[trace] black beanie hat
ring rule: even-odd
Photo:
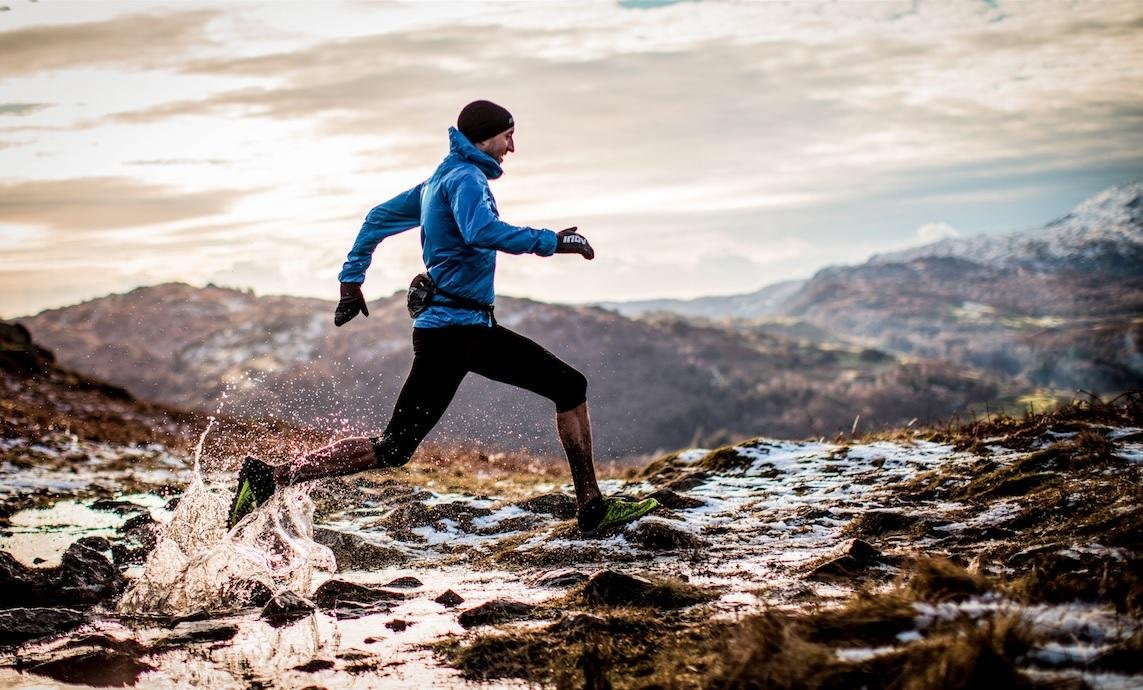
[[[472,143],[478,143],[504,132],[514,126],[514,121],[511,114],[503,107],[486,100],[477,100],[466,105],[460,112],[457,122],[457,129]]]

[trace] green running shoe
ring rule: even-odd
[[[601,530],[633,521],[649,513],[659,506],[658,500],[651,498],[640,501],[632,501],[617,497],[608,497],[594,504],[589,503],[576,517],[581,531],[587,534],[592,534]]]
[[[228,528],[232,528],[244,517],[262,505],[273,495],[275,488],[271,466],[251,456],[247,456],[244,460],[238,478],[237,488],[229,513]]]

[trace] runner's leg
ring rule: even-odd
[[[414,358],[410,372],[399,395],[390,420],[381,438],[356,437],[341,440],[312,452],[293,462],[275,468],[275,482],[280,485],[350,474],[376,468],[397,467],[406,464],[420,443],[442,416],[467,372],[456,353],[464,348],[462,337],[448,328],[435,329],[415,329],[413,334]]]
[[[593,463],[592,437],[586,401],[587,379],[578,371],[530,339],[497,325],[476,341],[470,370],[487,378],[525,389],[548,398],[556,404],[557,430],[568,460],[576,493],[577,503],[581,507],[600,496]]]

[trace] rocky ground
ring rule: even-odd
[[[48,362],[37,374],[2,372],[6,392],[0,453],[0,686],[420,687],[817,688],[1140,687],[1143,645],[1140,482],[1143,471],[1143,398],[1080,402],[1049,414],[825,442],[755,439],[723,448],[682,450],[605,481],[605,491],[658,497],[664,508],[632,525],[588,538],[577,530],[564,468],[535,458],[428,449],[408,469],[291,488],[228,533],[223,526],[236,451],[257,439],[267,457],[283,457],[321,441],[309,432],[173,413],[130,400],[100,406],[96,383],[62,381]]]
[[[1137,397],[1111,405],[1081,404],[1050,415],[888,437],[823,442],[753,441],[714,450],[693,449],[669,455],[606,486],[611,491],[659,497],[664,509],[624,529],[589,538],[577,532],[564,479],[550,468],[532,475],[522,461],[470,456],[399,473],[368,475],[295,490],[227,536],[221,525],[226,473],[211,473],[197,490],[187,456],[157,444],[140,447],[51,435],[3,440],[4,494],[36,498],[7,503],[0,556],[4,657],[0,683],[179,684],[240,688],[255,683],[284,687],[418,684],[445,687],[473,681],[579,687],[979,687],[1000,677],[1008,687],[1135,687],[1140,682],[1141,602],[1139,489],[1143,446]]]

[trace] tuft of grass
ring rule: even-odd
[[[950,561],[942,558],[927,558],[918,560],[915,564],[913,573],[908,582],[906,589],[916,600],[935,603],[950,601],[961,601],[993,589],[992,585],[984,578],[970,572]]]

